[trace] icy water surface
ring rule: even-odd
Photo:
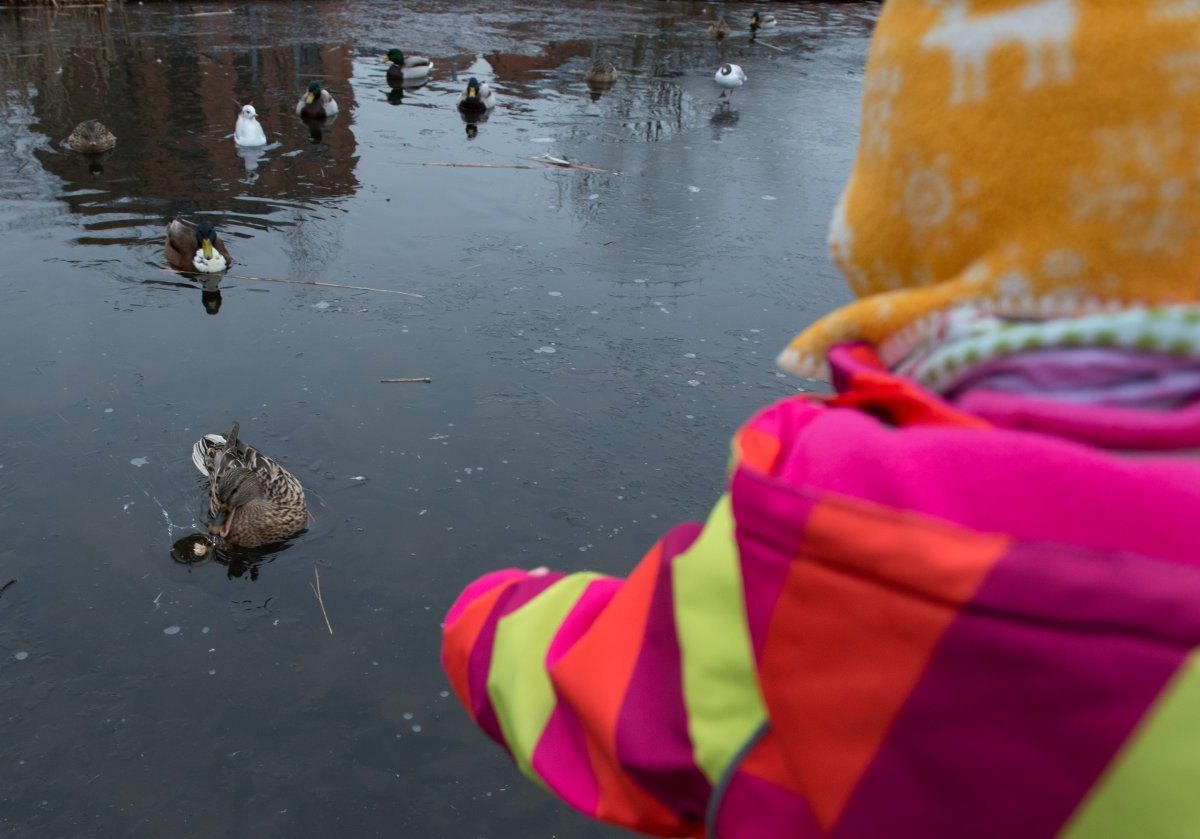
[[[0,833],[27,836],[624,836],[590,824],[524,780],[457,708],[438,664],[439,621],[461,585],[486,570],[514,564],[625,573],[669,523],[702,517],[720,491],[730,431],[754,409],[802,384],[777,375],[771,360],[794,331],[848,298],[823,246],[826,221],[852,160],[864,56],[876,4],[770,3],[781,24],[762,45],[747,43],[748,4],[649,1],[279,3],[153,4],[69,11],[0,9],[0,391]],[[316,523],[286,551],[182,565],[170,547],[203,524],[205,489],[188,456],[195,439],[238,420],[245,439],[284,462],[305,484]],[[209,291],[163,267],[162,228],[173,214],[214,220],[234,259],[231,275]],[[381,55],[393,45],[435,59],[432,82],[398,96],[387,89]],[[750,82],[722,107],[712,77],[721,59],[705,28],[724,12],[738,30],[722,56],[744,66]],[[470,74],[494,85],[500,104],[472,136],[453,105]],[[119,138],[114,152],[89,161],[61,145],[77,121],[100,117]],[[314,77],[339,99],[341,115],[315,131],[295,118],[294,102]],[[263,152],[238,152],[231,138],[239,102],[253,101],[272,144]],[[615,61],[622,73],[612,90],[592,96],[581,77],[593,56]],[[547,154],[591,167],[564,171],[530,159]],[[394,377],[432,377],[432,384],[381,384]],[[314,592],[317,571],[331,635]]]

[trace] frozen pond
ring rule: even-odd
[[[772,359],[795,331],[849,297],[825,253],[825,225],[852,160],[864,58],[877,4],[770,3],[781,24],[759,45],[747,41],[750,5],[652,1],[279,3],[153,4],[70,10],[0,8],[0,318],[0,527],[0,834],[30,836],[626,836],[588,823],[524,780],[459,710],[438,665],[440,619],[463,583],[493,567],[542,565],[625,574],[669,523],[702,517],[720,491],[730,432],[753,410],[803,383],[777,375]],[[202,526],[207,496],[188,456],[195,439],[238,420],[244,438],[283,462],[305,485],[316,523],[284,551],[230,562],[176,563],[171,543]],[[163,227],[172,215],[214,220],[235,261],[230,275],[210,292],[163,267]],[[395,46],[434,59],[432,82],[400,96],[388,91],[382,55]],[[500,103],[471,137],[454,104],[469,75],[492,83]],[[315,77],[339,99],[341,115],[319,132],[296,119],[294,102]],[[74,124],[99,117],[119,139],[103,160],[87,160],[61,145]],[[272,144],[262,154],[237,151],[231,137],[239,103],[252,100]],[[712,76],[723,57],[744,66],[750,81],[722,106]],[[593,57],[611,59],[622,73],[610,91],[591,96],[582,75]],[[735,25],[722,57],[705,30],[722,13]],[[532,159],[548,155],[588,167],[563,170]],[[331,635],[311,586],[318,568]],[[431,384],[381,384],[394,377],[431,377]]]

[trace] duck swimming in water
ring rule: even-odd
[[[399,49],[391,49],[383,60],[385,64],[390,61],[391,65],[387,72],[387,81],[392,88],[399,88],[406,84],[426,79],[434,66],[429,58],[417,56],[407,56]]]
[[[241,110],[236,123],[234,135],[236,145],[243,147],[255,147],[267,145],[267,139],[264,131],[257,118],[256,109],[250,104],[246,104]]]
[[[110,150],[115,146],[117,138],[103,123],[95,119],[90,119],[78,124],[67,138],[67,145],[76,152],[88,154],[99,154]]]
[[[460,111],[471,113],[477,113],[491,110],[496,104],[495,95],[486,82],[480,82],[473,77],[468,80],[467,86],[461,95],[457,106]]]
[[[761,29],[771,28],[777,26],[777,20],[775,16],[770,14],[761,14],[757,11],[754,11],[751,16],[750,23],[750,29],[753,36]]]
[[[168,223],[165,250],[167,263],[177,270],[189,273],[199,272],[206,273],[216,273],[228,269],[232,262],[230,255],[223,241],[219,240],[215,227],[211,221],[203,220],[194,227],[177,218]]]
[[[617,68],[611,62],[603,61],[597,61],[590,66],[585,74],[585,81],[589,86],[594,87],[610,86],[614,83],[618,75]]]
[[[338,112],[338,105],[328,90],[323,90],[318,80],[310,81],[306,92],[296,104],[296,112],[298,116],[307,119],[323,119],[335,116]]]
[[[235,422],[229,435],[207,434],[193,445],[192,460],[197,469],[209,479],[209,533],[234,547],[251,548],[288,539],[308,526],[310,519],[305,503],[304,491],[300,482],[279,463],[239,439],[239,424]]]

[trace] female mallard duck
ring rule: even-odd
[[[206,435],[193,445],[192,460],[200,472],[208,477],[210,488],[209,512],[212,520],[208,527],[209,532],[233,547],[250,548],[287,539],[299,533],[310,521],[301,484],[279,463],[238,439],[239,424],[235,422],[227,439],[215,433]]]
[[[264,131],[257,119],[257,114],[253,105],[247,104],[241,110],[236,123],[234,136],[236,145],[243,147],[258,147],[267,145],[267,139]]]
[[[310,119],[323,119],[335,116],[338,112],[338,105],[332,96],[327,90],[323,90],[319,82],[315,80],[310,82],[306,92],[296,104],[296,112],[299,117]]]
[[[726,20],[722,19],[710,24],[708,31],[710,37],[717,41],[721,41],[731,34],[731,28]]]
[[[226,246],[218,237],[212,221],[202,221],[194,227],[179,219],[174,219],[168,224],[165,249],[167,262],[177,270],[192,273],[198,271],[204,273],[215,273],[226,270],[232,261]]]
[[[486,82],[480,82],[472,76],[469,80],[466,88],[461,95],[457,106],[460,111],[471,113],[478,113],[491,110],[496,104],[495,95]]]
[[[414,56],[406,57],[400,49],[390,49],[383,61],[392,63],[387,72],[387,81],[392,88],[399,88],[406,84],[426,79],[434,66],[429,58]]]
[[[775,16],[770,14],[761,14],[757,11],[754,11],[751,16],[750,23],[750,29],[752,34],[757,33],[759,29],[771,28],[777,26],[777,20]]]
[[[612,85],[615,81],[618,75],[617,67],[610,62],[604,61],[597,61],[591,65],[585,74],[585,82],[591,87]]]
[[[92,119],[79,123],[67,138],[67,145],[75,151],[87,154],[99,154],[110,150],[115,146],[117,138],[99,120]]]

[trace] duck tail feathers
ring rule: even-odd
[[[212,465],[215,451],[224,448],[226,442],[225,438],[217,434],[208,434],[194,444],[192,454],[192,462],[202,475],[208,476]]]

